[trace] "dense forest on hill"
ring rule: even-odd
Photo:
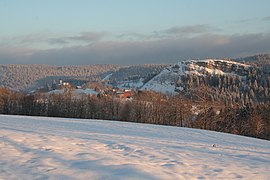
[[[117,70],[121,67],[118,65],[101,65],[79,66],[61,66],[39,65],[0,65],[0,86],[18,90],[24,90],[35,84],[37,82],[42,79],[46,79],[43,81],[45,82],[47,77],[55,77],[59,78],[64,77],[79,77],[91,79],[95,77],[104,73],[112,72]],[[52,78],[48,78],[49,82]]]
[[[259,55],[250,56],[241,58],[237,58],[236,61],[243,62],[249,64],[254,65],[265,71],[270,72],[270,54],[257,54]]]
[[[243,106],[251,104],[253,105],[258,104],[266,104],[270,102],[270,73],[262,68],[255,65],[236,62],[232,60],[218,59],[205,59],[201,60],[191,60],[183,61],[165,68],[161,73],[154,77],[151,81],[144,85],[142,89],[146,89],[161,92],[170,95],[174,95],[181,94],[194,101],[201,100],[213,102],[217,101],[222,102],[227,106]]]
[[[141,78],[145,80],[149,79],[154,75],[159,73],[166,65],[146,65],[128,66],[112,65],[106,64],[108,65],[100,65],[78,66],[61,66],[39,65],[0,65],[0,87],[4,87],[9,88],[16,90],[24,90],[31,89],[33,90],[46,85],[47,83],[51,85],[54,80],[57,81],[60,79],[72,81],[76,85],[76,80],[79,82],[100,81],[109,74],[112,74],[110,82],[113,83],[117,81],[130,80],[137,80]]]
[[[234,105],[245,105],[249,104],[270,103],[270,96],[269,92],[270,88],[270,78],[269,74],[264,72],[257,68],[251,68],[244,78],[241,77],[234,74],[216,75],[203,76],[199,76],[192,74],[185,77],[183,75],[179,84],[179,85],[185,89],[184,93],[191,98],[195,99],[202,98],[202,94],[201,96],[197,89],[208,88],[211,93],[206,94],[203,96],[205,100],[214,101],[223,101],[227,105],[233,106]]]

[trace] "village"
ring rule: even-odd
[[[38,89],[34,92],[46,93],[51,94],[61,94],[67,92],[71,92],[77,95],[87,95],[99,97],[110,96],[121,99],[132,99],[132,95],[137,91],[132,89],[118,88],[114,87],[111,85],[109,85],[104,82],[91,82],[83,83],[79,85],[75,85],[71,82],[62,80],[62,79],[57,80],[53,80],[51,84],[46,82],[46,86]]]

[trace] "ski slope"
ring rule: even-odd
[[[270,179],[270,141],[202,130],[143,124],[95,120],[72,119],[0,115],[0,179],[116,179],[114,180],[123,179]]]

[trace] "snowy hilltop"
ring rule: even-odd
[[[54,118],[0,115],[0,126],[1,130],[0,137],[0,179],[114,179],[238,179],[270,179],[270,141],[202,130],[143,124],[139,124],[97,120],[93,120]]]
[[[202,60],[190,60],[182,61],[174,65],[172,65],[166,68],[159,74],[145,84],[141,89],[144,90],[151,90],[168,94],[175,95],[179,91],[185,90],[186,83],[182,79],[183,77],[192,76],[202,77],[219,75],[217,76],[237,76],[243,78],[248,75],[252,66],[230,60],[218,59],[206,59]]]

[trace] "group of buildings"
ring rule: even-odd
[[[112,96],[118,98],[126,99],[127,98],[132,98],[132,90],[128,89],[122,89],[114,88],[110,86],[100,87],[95,87],[91,89],[87,84],[75,85],[70,82],[60,79],[58,82],[55,80],[54,79],[51,85],[47,84],[45,90],[43,91],[53,93],[60,92],[64,92],[69,90],[77,92],[75,93],[78,94],[89,94],[94,95],[98,97],[107,96]]]

